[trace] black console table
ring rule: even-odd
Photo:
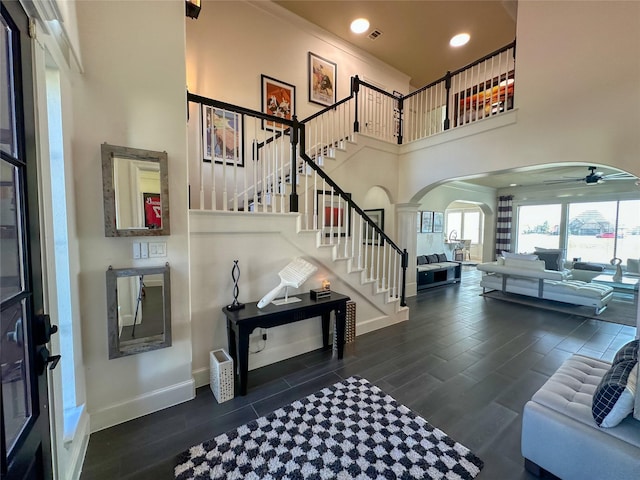
[[[317,300],[312,300],[309,293],[295,294],[301,301],[289,304],[279,305],[270,304],[261,309],[257,308],[257,302],[245,304],[244,309],[229,311],[225,306],[222,310],[226,317],[229,352],[234,361],[234,373],[239,381],[239,395],[246,395],[247,388],[249,342],[249,336],[255,328],[269,328],[320,316],[322,321],[323,347],[329,349],[329,328],[331,311],[335,311],[335,326],[337,333],[337,351],[339,360],[343,357],[345,337],[345,328],[346,304],[351,298],[331,291],[331,296],[325,299]]]

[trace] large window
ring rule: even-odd
[[[453,231],[458,240],[471,240],[471,244],[476,245],[481,243],[483,232],[482,230],[483,216],[479,208],[475,206],[471,208],[453,209],[447,209],[445,216],[445,232],[447,237],[450,238]]]
[[[576,258],[586,262],[608,264],[613,257],[621,258],[624,264],[630,258],[638,258],[640,254],[640,200],[629,200],[617,201],[611,201],[519,206],[517,210],[517,252],[534,252],[536,247],[551,248],[566,248],[566,258],[570,260]]]
[[[561,204],[553,204],[551,205],[531,205],[518,207],[517,251],[523,253],[530,253],[534,251],[536,247],[547,248],[560,248],[560,242]]]
[[[640,200],[620,201],[580,203],[569,204],[569,215],[567,253],[568,258],[580,258],[584,261],[600,263],[609,263],[612,258],[617,257],[626,263],[627,258],[638,258],[640,250]]]

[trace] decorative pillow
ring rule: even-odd
[[[444,262],[448,261],[448,260],[445,253],[440,253],[442,254],[437,254],[438,260],[438,262]]]
[[[612,364],[614,365],[623,361],[632,360],[637,362],[639,353],[640,339],[636,339],[629,342],[620,348],[612,360]]]
[[[600,426],[607,428],[613,427],[617,425],[634,411],[634,404],[637,391],[638,363],[636,364],[629,373],[627,384],[613,407]]]
[[[545,263],[545,269],[559,271],[563,269],[564,257],[564,250],[560,249],[548,249],[544,248],[536,247],[534,252],[538,257],[541,261],[542,259]]]
[[[626,360],[612,366],[603,377],[596,390],[593,397],[592,414],[595,421],[599,426],[608,428],[616,426],[620,422],[633,411],[633,405],[636,386],[637,374],[637,361],[631,360]],[[622,399],[620,406],[616,404]]]
[[[417,257],[417,264],[419,265],[423,265],[427,263],[428,263],[426,257],[427,256],[421,255]]]
[[[436,263],[440,260],[438,260],[438,256],[435,254],[431,254],[433,255],[427,255],[428,264],[429,263]]]
[[[601,272],[605,269],[601,266],[583,262],[575,262],[573,266],[574,269]]]

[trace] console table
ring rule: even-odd
[[[321,317],[322,324],[323,348],[329,348],[329,335],[330,315],[331,311],[335,311],[335,325],[337,336],[337,352],[339,360],[343,357],[345,337],[345,330],[346,304],[350,297],[331,291],[331,296],[325,299],[317,300],[312,300],[309,293],[295,294],[301,301],[294,303],[279,305],[270,304],[261,309],[257,308],[257,302],[245,304],[245,308],[230,312],[225,306],[222,310],[226,317],[229,352],[234,361],[234,368],[240,395],[246,395],[247,389],[249,342],[249,335],[257,328],[269,328],[292,323],[315,317]]]

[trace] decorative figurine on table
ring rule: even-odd
[[[619,258],[615,257],[610,262],[610,264],[616,267],[616,271],[612,278],[614,282],[621,282],[623,277],[622,269],[621,265],[623,261]]]
[[[238,260],[234,260],[234,264],[232,268],[232,278],[234,282],[233,294],[234,298],[232,304],[226,306],[227,310],[232,311],[239,310],[245,307],[245,305],[238,302],[238,297],[239,291],[238,282],[240,275],[240,270],[238,264]]]

